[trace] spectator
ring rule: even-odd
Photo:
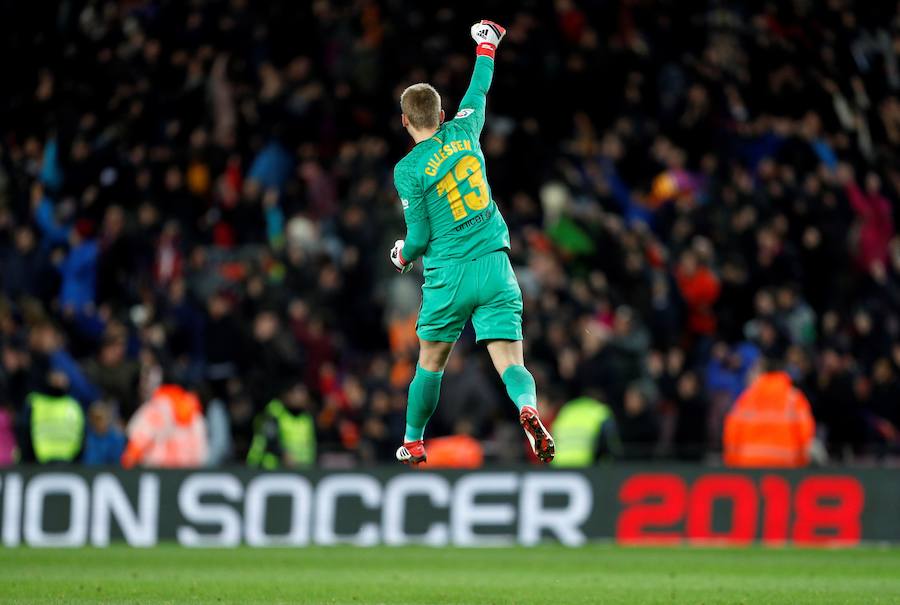
[[[38,249],[34,232],[29,226],[21,226],[15,231],[12,249],[0,261],[0,283],[3,289],[13,300],[22,296],[35,296],[41,291],[40,280],[45,273],[44,266],[47,261],[45,254]]]
[[[484,451],[482,443],[478,440],[472,437],[471,432],[472,425],[462,420],[457,426],[457,434],[430,439],[426,467],[434,468],[478,469],[483,465]]]
[[[219,466],[231,459],[233,452],[233,448],[231,432],[231,420],[225,405],[221,399],[211,399],[206,407],[206,420],[209,436],[209,451],[206,465],[212,467]]]
[[[208,452],[207,430],[200,403],[195,394],[176,384],[163,384],[153,394],[150,399],[141,406],[130,420],[127,427],[128,443],[121,459],[123,468],[131,468],[137,465],[160,468],[196,468],[205,464]]]
[[[696,373],[692,371],[687,371],[680,376],[677,381],[674,405],[677,412],[676,427],[674,437],[675,452],[677,459],[697,461],[702,459],[705,454],[709,430],[708,422],[709,416],[709,403],[702,391],[700,381]]]
[[[278,316],[274,311],[264,310],[257,314],[253,321],[253,337],[249,345],[247,381],[250,392],[255,401],[266,401],[277,396],[276,385],[286,377],[299,373],[301,367],[300,356],[296,342],[282,326]]]
[[[15,416],[10,408],[0,406],[0,467],[9,466],[17,462],[19,458],[19,453],[15,433],[14,420]]]
[[[80,314],[90,312],[95,304],[97,271],[98,247],[96,241],[91,238],[93,226],[87,219],[81,219],[70,233],[70,250],[61,261],[58,267],[62,280],[60,291],[60,304],[66,312]]]
[[[656,452],[660,437],[660,429],[656,411],[649,403],[645,387],[642,383],[636,382],[629,385],[624,394],[624,403],[622,413],[616,417],[616,423],[621,441],[624,459],[632,460],[645,460],[653,458]]]
[[[435,416],[432,420],[440,431],[449,434],[455,434],[455,425],[461,419],[466,419],[475,434],[483,434],[488,430],[495,415],[502,410],[501,405],[506,403],[506,399],[499,396],[493,383],[489,380],[491,376],[485,372],[474,355],[468,355],[463,351],[451,356],[445,369],[442,384],[440,401]]]
[[[138,363],[126,358],[127,336],[122,325],[109,325],[102,339],[99,351],[95,359],[90,360],[85,364],[84,371],[86,378],[99,388],[104,398],[117,402],[119,411],[123,418],[129,419],[138,405],[138,385],[140,368]]]
[[[60,462],[70,463],[75,461],[81,451],[84,437],[84,413],[78,402],[68,394],[68,378],[60,371],[51,371],[48,375],[46,388],[41,392],[29,394],[26,412],[30,426],[28,442],[33,452],[34,459],[40,464]]]
[[[124,292],[128,292],[131,284],[135,280],[136,260],[136,250],[134,244],[126,230],[127,215],[125,209],[117,204],[108,207],[103,217],[102,229],[98,239],[97,284],[97,299],[103,301],[114,300]]]
[[[206,372],[208,380],[214,385],[222,385],[230,378],[235,377],[243,360],[243,343],[244,337],[239,323],[234,314],[233,303],[224,292],[216,292],[207,300],[207,314],[204,349],[206,353]]]
[[[812,394],[815,405],[813,409],[817,420],[824,429],[825,443],[829,456],[835,459],[849,459],[859,451],[864,435],[864,424],[861,407],[847,403],[856,401],[856,394],[854,390],[854,377],[851,371],[851,363],[847,355],[835,348],[828,348],[820,355],[819,368]]]
[[[619,381],[625,383],[637,380],[643,377],[645,360],[649,351],[650,339],[645,329],[640,324],[632,308],[623,305],[615,309],[610,346],[612,354],[613,371]]]
[[[15,416],[23,407],[30,392],[42,387],[42,382],[38,384],[38,377],[32,362],[32,358],[26,345],[20,338],[14,338],[7,341],[0,352],[0,401],[8,405]]]
[[[96,388],[85,375],[80,365],[67,349],[63,337],[55,326],[47,321],[40,321],[33,326],[30,333],[31,365],[36,370],[47,368],[65,375],[66,381],[66,387],[72,395],[85,407],[100,396]]]
[[[867,410],[870,429],[874,435],[874,440],[880,447],[879,456],[883,456],[900,444],[900,386],[894,368],[887,358],[881,357],[874,364],[871,382],[871,390],[869,394]]]
[[[800,345],[804,347],[814,346],[816,335],[816,316],[811,307],[800,297],[796,287],[792,285],[785,285],[778,290],[777,298],[778,313],[780,317],[780,321],[784,326],[791,343]]]
[[[815,424],[807,398],[792,385],[790,376],[781,370],[781,364],[770,358],[763,360],[763,371],[740,396],[725,421],[724,438],[724,457],[726,465],[740,467],[803,467],[809,463],[811,447],[815,433]]]
[[[96,465],[119,466],[126,444],[125,434],[113,423],[113,407],[104,401],[98,401],[91,405],[88,411],[88,421],[82,458],[82,462],[87,465]]]
[[[714,334],[716,327],[716,318],[712,310],[720,292],[720,284],[718,279],[710,268],[701,264],[694,251],[689,250],[682,253],[675,274],[680,293],[687,305],[687,327],[690,334],[696,336],[708,336]]]
[[[591,466],[604,455],[620,455],[619,438],[616,429],[614,417],[610,408],[594,397],[584,396],[570,401],[562,406],[552,425],[552,431],[557,444],[557,449],[553,464],[566,467],[586,467]]]
[[[847,197],[858,221],[858,230],[855,259],[859,268],[868,273],[883,271],[888,259],[888,246],[894,235],[894,225],[890,202],[880,193],[881,181],[878,175],[870,172],[866,175],[865,190],[861,189],[854,180],[852,169],[846,165],[839,167],[839,177],[844,186]]]
[[[256,419],[254,435],[247,461],[250,466],[272,469],[281,467],[294,468],[313,465],[316,460],[316,436],[311,397],[306,387],[301,383],[296,383],[286,390],[280,399],[273,399]]]

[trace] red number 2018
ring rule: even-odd
[[[861,537],[861,517],[864,501],[864,493],[861,483],[852,477],[819,475],[805,478],[797,485],[791,502],[791,486],[786,478],[776,475],[764,475],[757,483],[747,474],[711,474],[699,477],[691,486],[679,475],[668,473],[649,473],[632,476],[623,483],[619,492],[619,500],[624,508],[617,520],[616,535],[618,541],[628,543],[675,543],[687,538],[689,542],[747,544],[759,538],[766,544],[784,544],[789,538],[796,544],[857,544]],[[727,530],[715,530],[713,526],[713,508],[717,501],[729,501],[731,513]],[[683,522],[683,530],[677,526]]]

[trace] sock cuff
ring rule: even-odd
[[[433,379],[441,379],[444,372],[442,371],[435,372],[427,370],[423,368],[417,363],[415,372],[423,377]]]
[[[509,396],[519,410],[526,406],[536,407],[536,392],[534,379],[530,372],[522,365],[513,365],[505,369],[502,375],[502,379],[506,387]]]
[[[524,365],[511,365],[505,369],[501,377],[503,381],[521,379],[526,377],[531,378],[530,372],[526,369]]]
[[[404,443],[414,442],[420,440],[424,438],[424,427],[416,427],[408,423],[406,425],[404,436]]]

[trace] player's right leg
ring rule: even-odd
[[[439,400],[442,375],[454,343],[450,342],[420,340],[420,353],[414,377],[409,387],[406,417],[406,427],[403,445],[396,452],[397,459],[403,463],[415,465],[427,461],[423,438],[426,425],[435,410]]]
[[[396,458],[405,464],[418,464],[426,460],[423,438],[426,425],[438,403],[443,371],[453,347],[471,313],[472,302],[461,288],[463,268],[458,266],[426,270],[422,294],[422,302],[417,323],[417,334],[420,340],[420,352],[415,374],[409,388],[405,437],[403,445],[397,450]]]

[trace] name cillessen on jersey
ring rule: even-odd
[[[463,140],[455,140],[443,145],[438,152],[434,153],[428,161],[424,171],[427,176],[435,176],[441,163],[451,156],[462,151],[472,151],[472,144],[470,140],[465,139]],[[441,141],[435,137],[435,140]]]

